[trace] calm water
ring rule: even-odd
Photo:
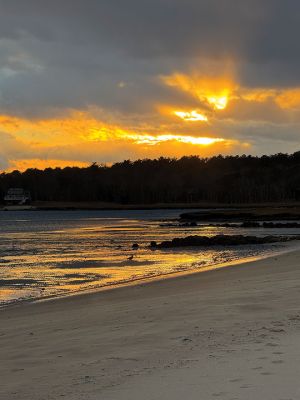
[[[192,234],[213,235],[222,233],[231,234],[252,234],[256,235],[277,234],[300,234],[298,229],[283,230],[253,229],[236,229],[205,227],[188,228],[184,227],[162,227],[163,220],[176,218],[183,210],[152,210],[150,211],[54,211],[0,212],[0,306],[20,300],[67,295],[77,291],[93,289],[176,272],[203,268],[255,256],[264,256],[271,252],[284,248],[278,245],[256,246],[241,246],[230,248],[167,250],[149,250],[149,243],[153,240],[158,242],[175,237],[182,237]],[[140,247],[137,251],[132,250],[132,243],[138,243]]]

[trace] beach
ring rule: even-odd
[[[181,399],[185,396],[189,399],[252,399],[256,398],[285,400],[300,398],[299,382],[300,274],[299,264],[300,250],[281,255],[217,270],[187,275],[96,293],[84,294],[61,299],[8,307],[0,310],[1,399],[102,399],[127,400]]]

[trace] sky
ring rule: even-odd
[[[300,2],[295,0],[66,0],[0,0],[0,170],[9,171],[14,169],[39,168],[73,165],[84,166],[94,162],[109,164],[126,159],[153,158],[162,156],[179,157],[186,155],[212,156],[218,154],[267,154],[300,151]]]

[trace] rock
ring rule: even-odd
[[[139,247],[140,246],[136,243],[135,242],[132,246],[132,249],[137,250]]]
[[[251,221],[244,221],[241,225],[241,227],[246,228],[259,228],[261,226],[259,222]]]
[[[279,222],[264,222],[262,226],[265,228],[300,228],[300,223],[294,222],[281,223]]]
[[[263,237],[252,236],[236,235],[218,235],[210,237],[204,236],[199,236],[195,235],[181,238],[175,238],[170,241],[164,241],[158,244],[155,242],[151,242],[150,247],[153,248],[165,248],[188,247],[195,247],[202,246],[200,247],[221,246],[231,246],[256,244],[264,244],[280,242],[286,242],[292,240],[300,240],[300,237],[290,236],[273,236],[271,235]]]
[[[190,222],[181,223],[179,226],[182,227],[197,227],[197,223],[194,221]]]

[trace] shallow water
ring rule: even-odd
[[[221,234],[251,234],[255,235],[280,234],[300,234],[300,229],[269,229],[257,228],[253,229],[219,228],[205,226],[191,227],[178,227],[160,226],[164,220],[177,218],[183,210],[149,210],[147,211],[52,211],[0,212],[0,305],[5,305],[16,301],[66,295],[83,290],[88,290],[182,271],[194,270],[256,256],[263,256],[286,247],[282,245],[242,246],[227,248],[160,250],[150,250],[149,243],[153,240],[158,242],[176,237],[182,237],[192,234],[210,235]],[[139,243],[139,250],[132,250],[132,243]]]

